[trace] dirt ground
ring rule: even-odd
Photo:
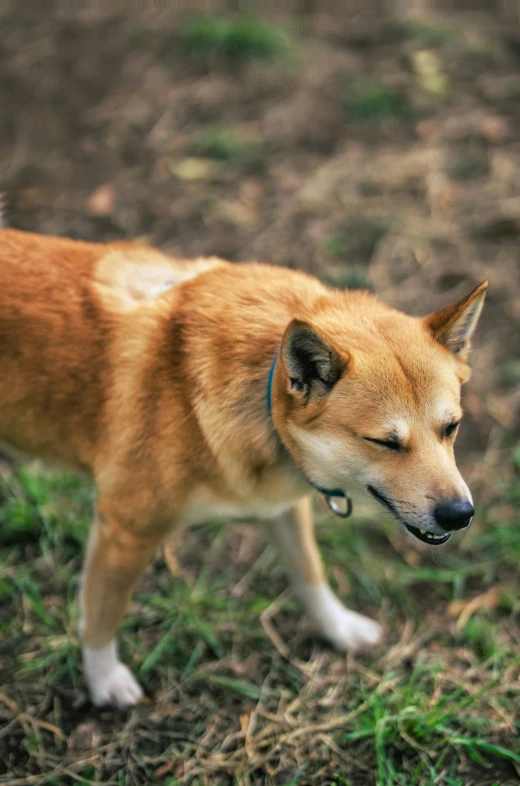
[[[325,15],[275,17],[290,39],[289,54],[281,60],[224,62],[218,57],[188,56],[178,43],[184,17],[169,11],[118,15],[14,10],[0,14],[0,190],[4,192],[6,222],[12,227],[97,241],[139,238],[179,256],[214,254],[233,260],[258,259],[307,270],[339,286],[369,286],[389,302],[413,314],[424,314],[460,297],[485,278],[490,280],[489,296],[474,347],[473,375],[464,395],[465,418],[458,441],[458,454],[482,505],[492,498],[512,466],[510,455],[520,431],[520,33],[483,17],[452,17],[424,26],[404,26],[384,20],[346,20]],[[2,783],[40,783],[33,767],[31,780],[6,776]],[[297,783],[294,767],[282,782]],[[371,782],[359,771],[351,783]],[[460,783],[492,783],[478,778]]]

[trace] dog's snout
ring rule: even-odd
[[[462,529],[468,526],[474,514],[474,507],[468,499],[439,503],[434,510],[434,517],[438,525],[447,531],[452,531]]]

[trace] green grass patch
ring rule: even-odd
[[[503,380],[506,385],[514,387],[520,386],[520,359],[515,357],[508,357],[501,360],[498,366]]]
[[[492,765],[489,755],[520,764],[520,753],[490,742],[485,739],[498,725],[484,717],[472,714],[471,708],[480,703],[464,688],[454,687],[435,694],[435,687],[442,683],[443,663],[429,663],[419,658],[409,676],[405,678],[397,672],[388,674],[375,690],[366,696],[364,710],[358,716],[355,728],[342,733],[342,743],[352,743],[364,739],[372,739],[376,759],[377,783],[392,785],[430,782],[430,777],[458,760],[461,749],[474,761],[485,768]],[[410,746],[426,755],[404,780],[399,762],[403,754]],[[435,766],[427,759],[437,751]],[[497,686],[492,682],[487,687],[491,689]],[[436,779],[432,783],[444,782]]]
[[[360,121],[373,120],[380,120],[390,117],[401,117],[409,112],[409,104],[405,95],[385,85],[368,75],[357,75],[350,80],[349,91],[346,107],[348,119]]]
[[[323,277],[324,282],[334,287],[354,290],[359,289],[363,290],[374,291],[374,287],[368,277],[368,272],[366,267],[358,265],[346,266],[330,271],[327,276]]]
[[[451,25],[444,23],[414,19],[404,19],[395,21],[391,26],[398,40],[417,40],[426,47],[433,48],[441,47],[453,39],[455,35],[455,30]]]
[[[47,540],[54,546],[60,538],[62,542],[71,541],[78,546],[82,546],[85,542],[92,514],[92,507],[95,495],[93,488],[71,473],[61,474],[53,474],[43,469],[28,471],[23,465],[12,477],[8,483],[3,479],[0,488],[0,497],[2,501],[0,508],[0,544],[29,539],[42,539],[42,543]],[[59,519],[60,527],[56,526]]]
[[[182,25],[178,33],[178,46],[183,55],[193,61],[208,64],[220,63],[239,64],[252,60],[275,61],[287,55],[291,47],[291,41],[287,32],[281,27],[263,22],[255,18],[243,17],[234,18],[210,15],[200,15],[187,20]]]
[[[257,171],[261,169],[266,155],[265,145],[262,140],[239,132],[231,128],[217,126],[208,128],[198,133],[192,141],[191,151],[194,155],[206,157],[217,161],[240,166],[249,171]]]
[[[348,262],[366,264],[371,258],[377,244],[391,229],[394,222],[390,216],[353,216],[344,220],[326,240],[326,250],[333,258],[348,258]],[[349,268],[352,270],[357,268]]]

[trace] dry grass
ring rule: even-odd
[[[148,702],[127,714],[91,708],[84,696],[75,631],[77,574],[91,501],[91,490],[70,476],[54,477],[34,468],[8,480],[3,510],[18,511],[19,536],[14,525],[4,541],[0,566],[0,658],[3,676],[0,697],[1,738],[0,783],[146,784],[150,782],[228,784],[466,784],[516,784],[520,770],[517,718],[520,678],[517,584],[520,572],[518,478],[512,477],[497,503],[482,511],[473,529],[449,549],[418,548],[387,519],[374,526],[365,511],[347,526],[321,518],[320,539],[333,584],[350,606],[373,613],[386,625],[386,647],[366,657],[341,657],[316,641],[285,586],[285,580],[258,527],[209,524],[188,534],[173,576],[159,557],[147,573],[123,627],[123,652],[148,692]]]

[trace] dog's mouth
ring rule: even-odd
[[[403,524],[409,532],[422,542],[431,545],[441,545],[447,542],[451,538],[451,533],[437,535],[429,532],[424,529],[411,526],[402,518],[389,499],[386,498],[383,494],[373,487],[369,485],[368,490],[376,500],[391,512],[399,522]]]
[[[419,540],[430,545],[441,545],[447,542],[451,536],[451,533],[447,533],[443,535],[437,535],[426,531],[426,530],[417,528],[407,524],[405,524],[406,529]]]

